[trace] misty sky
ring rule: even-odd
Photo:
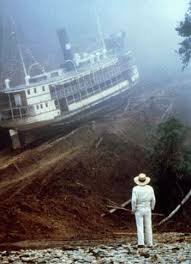
[[[97,36],[96,28],[95,7],[99,13],[104,34],[109,34],[114,31],[123,30],[127,31],[128,45],[135,55],[137,63],[142,74],[150,73],[158,70],[172,73],[176,70],[181,70],[181,64],[177,54],[174,52],[178,48],[178,44],[181,40],[177,35],[175,28],[180,20],[183,20],[188,6],[188,0],[92,0],[0,0],[4,7],[4,12],[13,16],[21,32],[26,45],[32,48],[34,54],[43,62],[51,58],[55,62],[61,63],[60,49],[55,30],[65,26],[68,30],[75,47],[84,41],[91,42]]]

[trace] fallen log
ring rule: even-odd
[[[189,199],[191,195],[191,188],[190,190],[178,206],[165,218],[160,222],[156,225],[159,226],[166,222],[174,216],[179,210]]]
[[[131,199],[127,200],[129,201],[126,201],[120,205],[118,207],[117,203],[115,206],[112,206],[112,210],[111,208],[107,213],[102,214],[101,217],[103,217],[109,214],[111,214],[117,211],[118,210],[122,209],[123,208],[129,204],[131,203]]]
[[[96,150],[98,148],[103,140],[103,137],[99,138],[98,142],[96,144]]]
[[[110,205],[106,206],[113,209],[115,209],[115,212],[117,210],[121,210],[131,212],[131,210],[129,209],[127,209],[123,207],[117,206],[118,207],[114,206],[108,206]],[[111,211],[111,210],[110,209],[110,211]]]
[[[124,208],[124,207],[117,206],[116,208],[116,206],[112,206],[108,205],[107,207],[109,207],[117,210],[121,210],[129,212],[132,212],[132,210]],[[152,215],[157,216],[164,216],[164,214],[156,213],[152,213]]]
[[[111,209],[106,213],[102,214],[101,217],[103,217],[109,214],[112,214],[118,210],[123,209],[121,208],[126,209],[124,207],[131,203],[131,199],[127,200],[129,201],[126,201],[120,205],[118,206],[119,205],[113,206],[112,205],[112,209]],[[128,210],[127,208],[126,210]]]

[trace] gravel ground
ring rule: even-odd
[[[108,246],[102,245],[94,247],[64,247],[55,249],[35,250],[6,251],[0,252],[0,264],[7,264],[11,263],[18,264],[35,264],[39,263],[44,264],[60,264],[64,263],[69,264],[75,263],[78,264],[88,264],[92,263],[99,264],[118,264],[118,263],[122,264],[140,263],[138,264],[155,263],[164,263],[168,264],[175,263],[187,264],[191,264],[191,244],[186,242],[176,243],[168,244],[160,243],[155,245],[154,248],[150,249],[149,248],[139,249],[138,250],[136,246],[129,243],[110,245]]]

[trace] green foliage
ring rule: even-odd
[[[179,26],[176,29],[176,30],[180,36],[184,38],[184,40],[180,43],[180,47],[178,51],[179,54],[181,58],[183,64],[183,68],[187,67],[190,61],[191,57],[191,1],[190,1],[188,10],[186,14],[185,13],[185,17],[184,21],[180,22]]]
[[[191,184],[191,146],[186,146],[185,143],[187,129],[180,121],[174,118],[172,118],[159,125],[156,133],[156,137],[149,160],[151,165],[151,172],[154,177],[160,201],[170,208],[173,208],[174,204],[180,200],[179,196],[186,192],[189,184]],[[171,199],[173,202],[171,206],[169,204]]]
[[[155,161],[155,167],[157,164],[158,170],[160,167],[160,173],[170,169],[171,171],[176,172],[177,168],[177,165],[181,159],[182,153],[183,144],[185,137],[185,129],[183,125],[177,120],[173,118],[174,119],[169,119],[167,122],[160,124],[157,130],[157,139],[155,147],[154,145],[154,150],[153,157]]]
[[[182,154],[182,158],[181,163],[180,161],[177,165],[177,171],[179,171],[183,177],[184,181],[185,179],[187,183],[191,184],[191,146],[187,146],[187,147],[185,146]]]

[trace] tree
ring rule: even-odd
[[[189,186],[191,183],[191,146],[187,146],[185,142],[187,130],[185,126],[178,120],[174,118],[172,118],[159,125],[156,133],[156,137],[149,160],[151,165],[151,172],[154,177],[157,188],[157,191],[160,203],[163,208],[167,208],[167,211],[172,210],[177,203],[182,199],[188,190]]]
[[[185,17],[184,21],[181,21],[179,25],[176,29],[176,30],[180,36],[184,38],[184,40],[180,43],[180,47],[178,51],[179,54],[181,58],[183,65],[183,69],[187,67],[191,59],[191,2],[190,0],[189,7],[186,14],[185,13]]]
[[[3,21],[2,10],[0,7],[0,84],[1,82],[1,81],[2,67],[3,69],[2,65],[3,61],[2,63],[2,58],[3,46],[2,48],[3,44],[2,45],[3,41]]]

